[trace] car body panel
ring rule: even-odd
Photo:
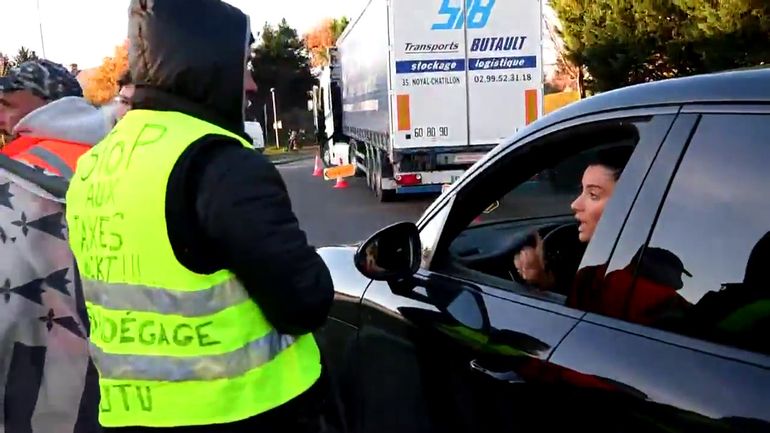
[[[520,431],[589,428],[593,431],[686,432],[770,431],[770,357],[759,354],[555,304],[527,295],[443,274],[438,269],[442,252],[456,233],[459,217],[473,192],[474,183],[501,158],[524,153],[531,142],[562,129],[598,120],[654,114],[658,120],[659,141],[634,154],[622,183],[623,199],[611,201],[605,213],[612,221],[600,225],[580,267],[602,266],[604,274],[625,267],[636,252],[647,244],[660,207],[702,112],[766,112],[770,99],[770,70],[752,70],[688,78],[630,87],[580,101],[541,119],[492,151],[429,207],[419,222],[425,267],[412,278],[396,282],[369,281],[354,268],[352,247],[319,250],[332,271],[338,296],[347,305],[334,307],[332,320],[359,327],[354,336],[348,335],[350,351],[343,368],[350,431],[360,432]]]
[[[321,247],[317,251],[329,268],[335,288],[335,301],[331,313],[332,318],[358,327],[359,317],[359,305],[366,289],[371,281],[356,270],[354,265],[353,258],[357,249],[349,246]]]
[[[359,345],[356,398],[361,406],[356,431],[374,432],[473,431],[509,431],[513,426],[532,421],[516,415],[500,406],[513,400],[527,400],[528,379],[537,382],[536,376],[554,349],[577,322],[577,318],[538,308],[490,294],[494,289],[429,273],[421,273],[413,282],[416,287],[405,296],[395,295],[389,283],[374,282],[367,291],[358,341]],[[492,377],[482,369],[497,368],[498,364],[515,383],[508,384]]]
[[[579,407],[586,415],[592,411],[587,407],[600,400],[611,405],[595,412],[595,419],[584,426],[602,429],[620,426],[620,422],[639,422],[652,424],[638,431],[676,431],[699,432],[722,431],[770,431],[770,376],[767,357],[718,346],[713,344],[655,330],[595,315],[588,315],[574,330],[555,353],[551,361],[582,374],[607,378],[637,392],[635,398],[614,399],[597,397],[597,390],[584,386],[574,386],[571,394],[562,398],[554,397],[565,406]],[[761,363],[751,365],[744,360],[753,358]],[[588,406],[579,402],[592,402]],[[742,430],[751,425],[753,429]]]

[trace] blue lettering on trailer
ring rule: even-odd
[[[449,59],[447,60],[421,60],[399,61],[396,62],[396,74],[422,73],[445,72],[464,71],[466,66],[464,59]]]
[[[520,69],[533,68],[537,67],[537,56],[522,56],[520,57],[504,57],[482,58],[477,58],[469,59],[469,70],[491,70],[514,69]]]
[[[463,14],[462,0],[443,0],[437,15],[446,16],[439,22],[433,24],[431,30],[445,30],[462,29],[467,19],[467,29],[481,29],[486,27],[496,2],[496,0],[466,0],[465,6],[466,14]]]

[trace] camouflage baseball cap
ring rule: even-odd
[[[82,88],[76,78],[63,66],[47,60],[33,60],[21,64],[9,70],[5,77],[0,77],[0,92],[8,92],[26,90],[47,101],[53,101],[69,96],[83,96]]]

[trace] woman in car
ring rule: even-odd
[[[538,289],[567,294],[567,306],[645,324],[662,326],[676,321],[690,305],[676,292],[682,288],[681,274],[689,276],[682,263],[673,253],[655,248],[640,249],[627,267],[606,274],[606,265],[587,267],[578,272],[579,265],[586,247],[592,238],[606,206],[615,191],[615,187],[633,150],[627,147],[618,147],[600,151],[584,172],[582,179],[582,192],[571,205],[578,224],[577,235],[580,247],[575,249],[575,257],[569,257],[558,263],[547,263],[542,241],[537,234],[534,246],[524,248],[514,256],[514,266],[521,277],[529,284]],[[634,293],[629,291],[635,287]]]
[[[521,277],[531,285],[544,290],[566,292],[561,285],[566,284],[571,285],[586,246],[592,237],[607,203],[614,192],[615,186],[634,148],[624,147],[617,147],[599,151],[594,159],[585,169],[582,180],[582,193],[571,203],[571,208],[578,223],[578,239],[581,244],[580,257],[576,257],[567,264],[557,269],[549,268],[546,263],[542,240],[536,234],[536,245],[532,247],[525,247],[514,256],[514,266]]]

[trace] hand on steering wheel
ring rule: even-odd
[[[552,274],[546,270],[545,256],[543,247],[544,243],[538,232],[535,235],[535,247],[527,246],[521,249],[514,257],[514,265],[518,273],[526,283],[542,289],[549,289],[554,283],[554,278]]]

